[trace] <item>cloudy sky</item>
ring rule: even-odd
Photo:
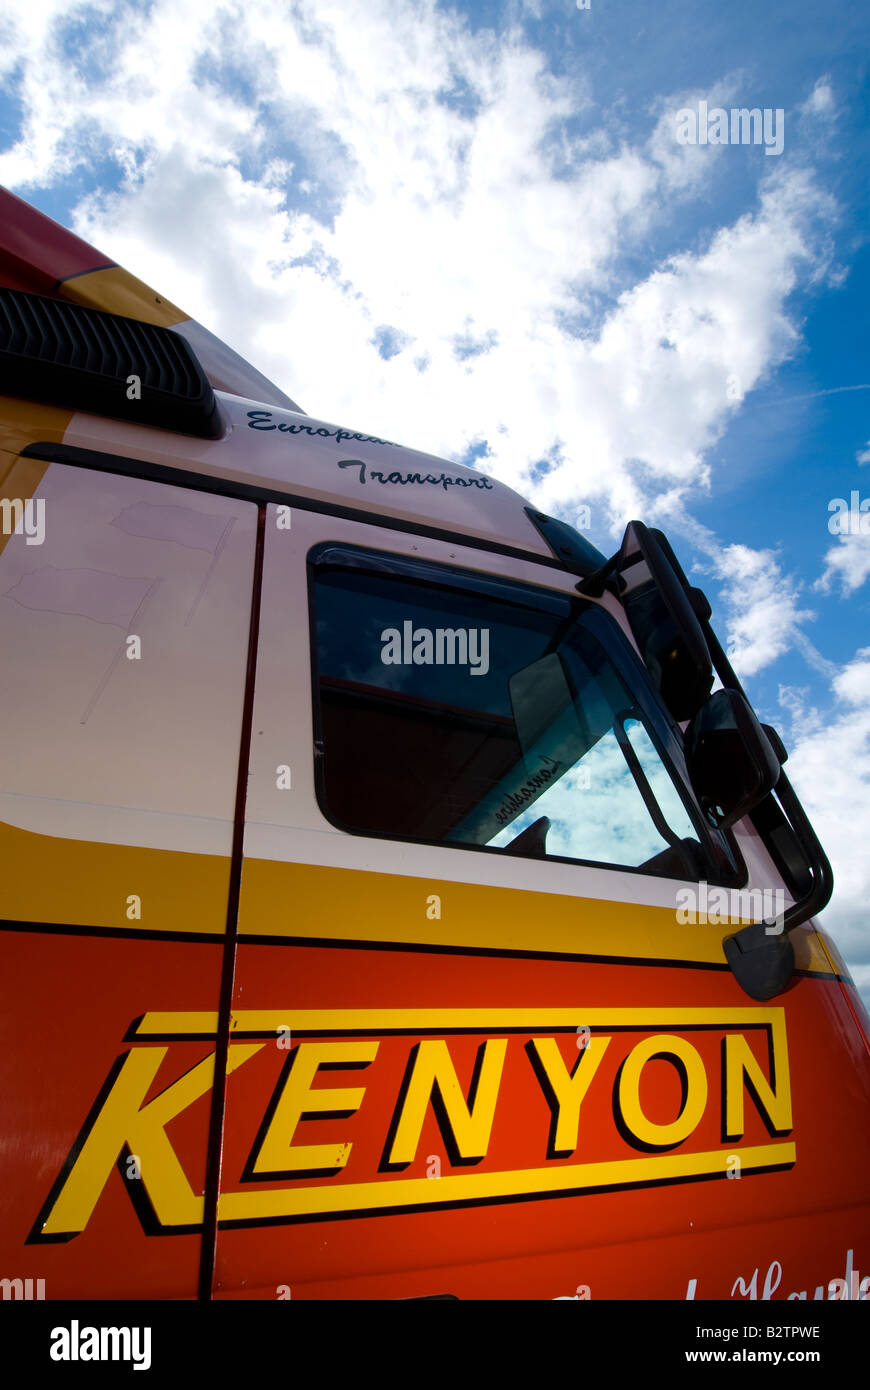
[[[0,23],[0,182],[76,231],[226,340],[312,414],[458,461],[473,462],[569,521],[590,506],[592,542],[610,554],[631,516],[664,528],[689,574],[711,597],[715,623],[762,718],[778,726],[790,750],[789,770],[835,867],[836,895],[823,916],[870,1000],[870,511],[860,532],[860,502],[870,498],[870,362],[868,358],[868,38],[866,10],[847,1],[704,4],[681,0],[487,0],[449,5],[420,0],[209,1],[7,0]],[[759,143],[721,142],[715,108],[769,111]],[[833,498],[853,501],[857,510],[842,534],[831,531]],[[702,102],[710,113],[707,144],[699,141]]]

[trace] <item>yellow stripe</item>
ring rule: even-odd
[[[661,959],[725,965],[722,938],[741,925],[679,924],[675,909],[374,872],[246,858],[243,869],[239,935],[248,935],[457,947],[632,959]],[[801,936],[799,968],[829,972],[830,964],[813,932]],[[441,920],[427,919],[427,900],[433,893],[441,899]]]
[[[828,961],[831,972],[842,977],[848,977],[849,971],[833,940],[820,929],[816,934],[820,949]]]
[[[186,320],[190,317],[167,299],[158,295],[149,287],[121,267],[113,267],[74,276],[62,282],[57,291],[65,298],[89,307],[115,313],[144,322],[170,327]]]
[[[225,932],[230,868],[230,858],[72,840],[41,835],[0,822],[0,917],[15,920],[129,929],[132,935],[138,930],[213,934]],[[129,894],[141,897],[141,920],[127,920],[125,908]]]
[[[660,1183],[668,1180],[725,1173],[736,1154],[744,1171],[795,1163],[796,1147],[792,1141],[737,1149],[680,1154],[472,1175],[446,1175],[436,1179],[423,1178],[386,1180],[368,1183],[223,1193],[218,1201],[219,1222],[265,1220],[419,1205],[426,1206],[510,1196],[531,1196],[593,1188],[606,1188],[641,1182]]]
[[[63,442],[66,430],[72,418],[73,411],[51,405],[0,395],[0,448],[14,456],[12,460],[0,461],[0,477],[4,477],[10,465],[17,461],[17,455],[27,446],[37,441]]]
[[[430,1031],[447,1032],[466,1029],[482,1033],[508,1029],[609,1028],[715,1028],[782,1025],[785,1011],[780,1006],[712,1007],[689,1008],[649,1006],[626,1008],[583,1008],[578,1005],[568,1008],[325,1009],[274,1008],[265,1010],[234,1010],[231,1017],[231,1033],[267,1036],[287,1028],[300,1033],[401,1032],[411,1034]],[[136,1029],[136,1037],[164,1037],[168,1035],[216,1035],[219,1015],[210,1011],[150,1012],[143,1016]]]

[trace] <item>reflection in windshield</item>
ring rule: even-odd
[[[540,816],[547,816],[552,823],[546,839],[547,854],[595,861],[641,864],[666,848],[636,788],[614,733],[609,730],[578,764],[564,773],[533,805],[487,843],[502,849]],[[648,762],[643,765],[657,798],[667,789],[666,818],[678,836],[694,837],[694,830],[668,774],[652,750],[659,767],[654,779]]]

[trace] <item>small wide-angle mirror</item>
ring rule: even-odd
[[[707,819],[714,828],[727,829],[752,810],[776,786],[780,773],[780,761],[771,743],[744,696],[736,690],[720,689],[712,695],[693,718],[685,734],[686,761],[693,787]]]

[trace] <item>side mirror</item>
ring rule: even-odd
[[[774,788],[779,778],[781,764],[776,752],[744,696],[739,691],[722,689],[712,695],[693,718],[685,734],[685,746],[687,765],[693,788],[709,823],[716,829],[727,829],[749,812]]]
[[[608,575],[614,574],[618,594],[643,661],[666,707],[677,723],[693,718],[708,697],[713,683],[712,659],[695,609],[684,585],[685,576],[670,552],[644,524],[634,520],[627,526],[620,551],[604,568],[577,586],[580,592],[601,593]]]

